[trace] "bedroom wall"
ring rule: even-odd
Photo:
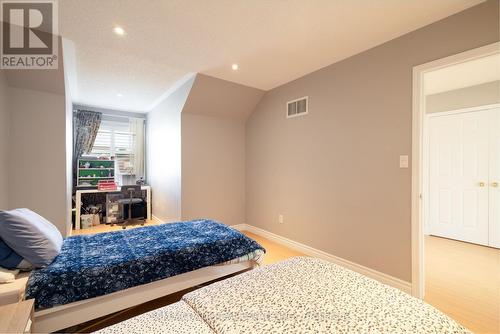
[[[210,218],[229,225],[245,223],[245,120],[182,113],[182,220],[201,218]]]
[[[20,88],[8,87],[9,107],[11,113],[9,155],[9,208],[26,207],[40,214],[56,225],[64,236],[67,232],[67,205],[66,144],[66,106],[65,95]]]
[[[247,122],[246,173],[246,222],[250,224],[332,254],[407,281],[411,281],[411,169],[399,169],[399,155],[411,155],[412,81],[412,70],[414,66],[498,41],[499,37],[498,1],[489,1],[322,69],[267,92]],[[286,101],[309,95],[309,112],[307,116],[289,119],[285,117]],[[278,224],[278,214],[284,214],[284,224]]]
[[[10,119],[7,103],[7,84],[4,70],[0,70],[0,210],[7,209],[8,207],[8,168],[9,134],[9,123]]]
[[[455,90],[440,93],[427,96],[426,99],[426,113],[432,113],[446,111],[485,105],[500,103],[500,80]]]
[[[146,166],[147,170],[147,180],[152,188],[152,214],[162,221],[175,221],[180,220],[181,216],[181,112],[194,81],[194,77],[192,77],[169,95],[152,110],[148,113],[147,124]]]
[[[72,146],[71,139],[71,116],[65,84],[64,57],[61,46],[61,39],[59,39],[59,65],[57,70],[12,70],[5,72],[8,86],[8,105],[10,113],[8,171],[9,178],[8,191],[10,209],[22,207],[29,208],[45,217],[55,225],[65,237],[70,232],[71,214],[71,199],[69,189],[71,189],[71,174],[68,168],[68,161],[71,157]]]

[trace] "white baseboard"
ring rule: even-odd
[[[166,223],[171,223],[180,222],[183,220],[179,218],[168,218],[165,220],[163,220],[156,216],[152,214],[151,217],[153,222],[161,224]]]
[[[154,222],[157,223],[161,224],[164,222],[156,216],[154,215],[151,216],[151,217]]]
[[[297,242],[251,225],[245,224],[232,225],[233,228],[242,231],[248,231],[285,246],[300,252],[306,255],[323,259],[342,266],[362,274],[383,283],[399,289],[411,295],[411,283],[381,272],[375,270],[336,256]]]
[[[229,226],[239,231],[247,230],[246,227],[250,225],[244,224],[238,224],[237,225],[233,225]]]

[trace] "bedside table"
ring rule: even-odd
[[[30,272],[23,272],[18,274],[14,282],[5,284],[0,284],[0,306],[16,303],[24,299],[24,295],[27,283],[29,276]]]
[[[31,333],[33,325],[34,299],[23,301],[16,303],[0,306],[0,333]]]

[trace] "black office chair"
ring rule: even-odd
[[[135,225],[139,224],[144,227],[145,222],[145,218],[144,216],[133,218],[132,215],[132,210],[133,206],[141,205],[145,208],[145,202],[142,195],[141,185],[125,185],[121,187],[121,192],[125,198],[118,200],[119,203],[123,204],[125,210],[125,205],[128,205],[128,218],[125,218],[124,214],[124,220],[122,224],[122,228],[126,229],[127,225]],[[141,212],[145,212],[142,209]]]

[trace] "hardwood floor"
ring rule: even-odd
[[[426,238],[425,259],[425,301],[439,309],[475,333],[500,333],[500,250],[493,248],[437,237],[430,236]]]
[[[266,249],[266,254],[264,258],[263,264],[267,265],[281,261],[292,257],[299,256],[304,256],[304,254],[298,252],[281,245],[252,233],[247,231],[242,231],[242,233],[253,239]]]
[[[71,235],[88,235],[113,231],[117,231],[122,230],[122,227],[118,225],[110,226],[112,225],[102,224],[101,224],[87,229],[73,230],[72,231]],[[155,221],[151,220],[146,222],[145,226],[152,225],[156,225],[161,224]],[[142,227],[141,225],[129,225],[128,224],[127,229],[133,228]]]

